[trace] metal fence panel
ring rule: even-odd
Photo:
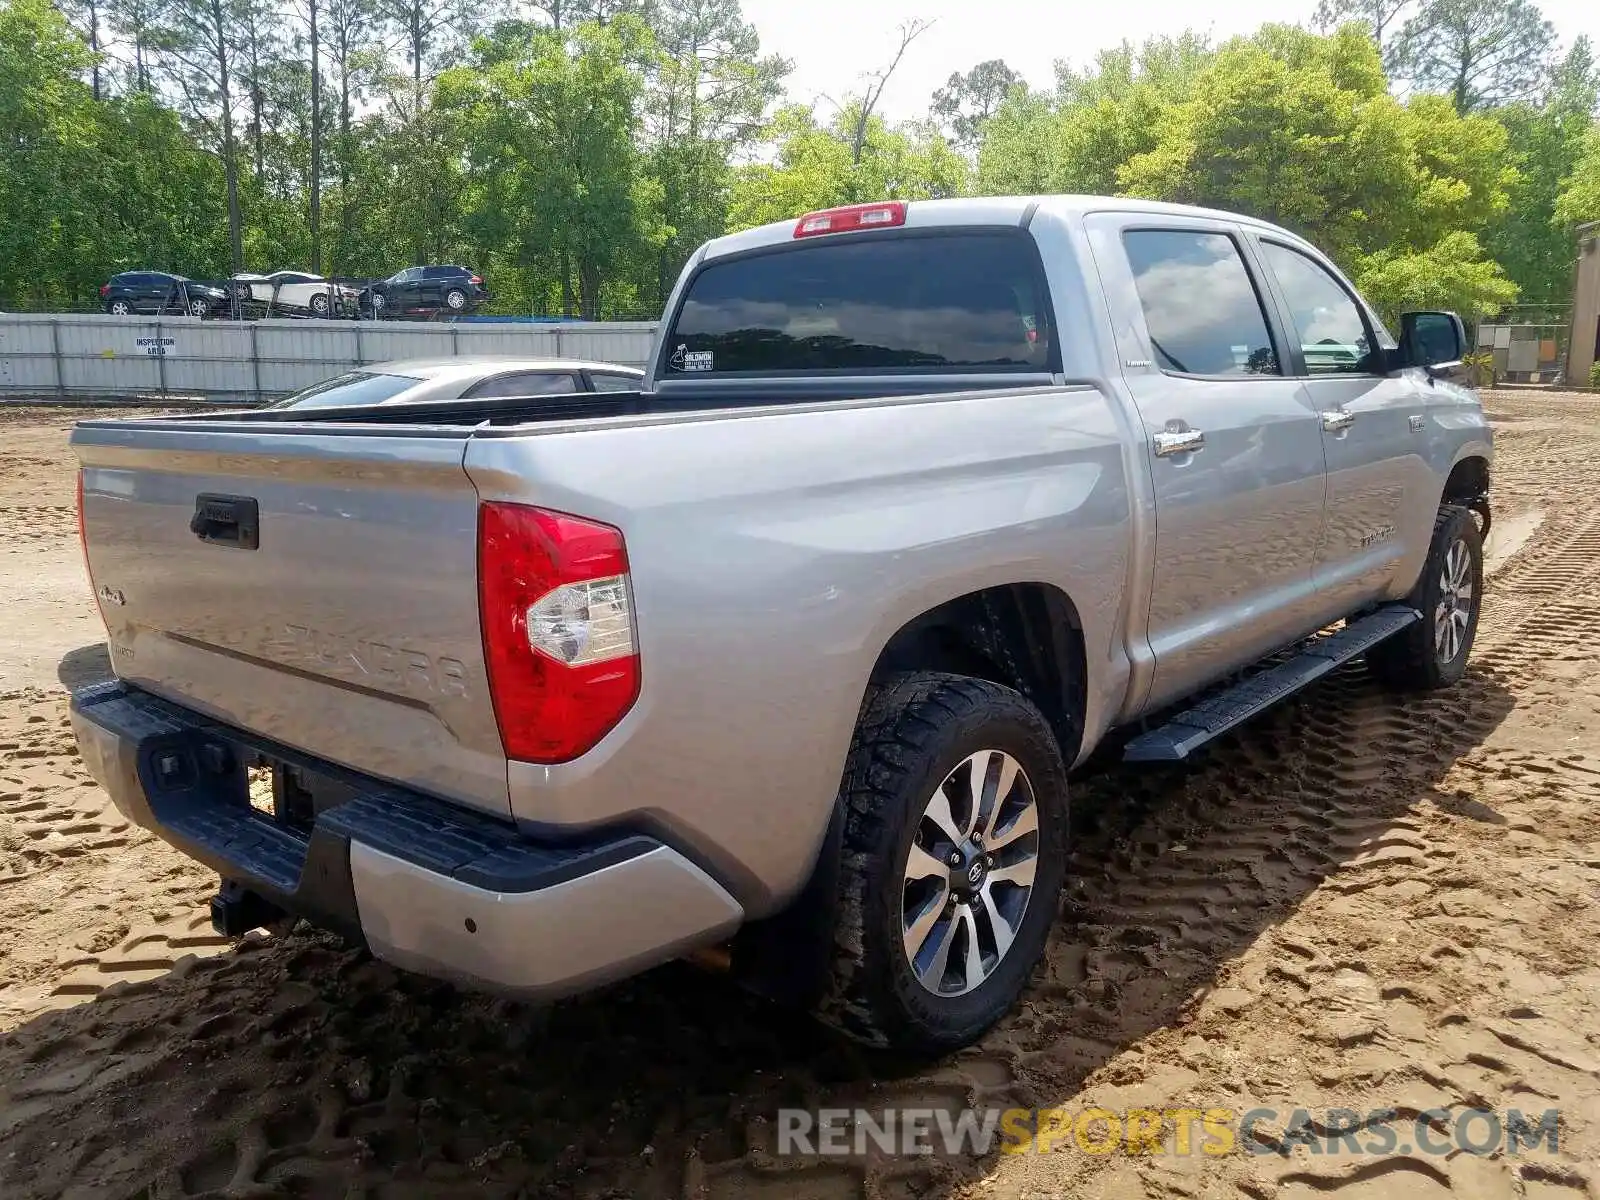
[[[225,403],[262,401],[291,392],[358,366],[389,360],[511,353],[536,358],[577,358],[642,367],[648,358],[655,326],[647,322],[585,323],[408,322],[324,321],[275,318],[256,321],[206,321],[180,316],[122,318],[103,314],[0,314],[0,397],[199,397]]]
[[[459,345],[463,354],[522,355],[543,358],[570,357],[562,352],[560,333],[546,328],[535,327],[525,331],[497,330],[492,326],[458,327]]]

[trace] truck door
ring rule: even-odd
[[[1114,323],[1122,373],[1142,424],[1156,510],[1148,627],[1155,670],[1147,709],[1180,698],[1308,632],[1315,624],[1314,555],[1323,520],[1325,469],[1319,421],[1299,381],[1285,373],[1282,334],[1275,334],[1266,294],[1239,226],[1199,218],[1107,213],[1089,217],[1088,230]]]
[[[1315,562],[1315,576],[1331,618],[1411,587],[1431,536],[1439,486],[1426,458],[1428,431],[1424,376],[1414,370],[1386,374],[1383,349],[1394,344],[1345,280],[1312,250],[1264,235],[1254,240],[1291,341],[1285,365],[1300,381],[1319,417],[1328,471],[1326,515]]]

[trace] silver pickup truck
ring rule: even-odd
[[[1452,313],[1409,313],[1396,340],[1330,260],[1290,232],[1238,215],[1122,199],[1047,197],[869,203],[715,239],[692,256],[670,300],[641,391],[83,422],[74,429],[86,555],[118,680],[78,692],[73,714],[82,756],[124,813],[221,874],[212,917],[225,934],[300,918],[347,934],[397,966],[534,999],[576,992],[700,950],[755,990],[803,1003],[857,1039],[930,1053],[969,1043],[1006,1012],[1041,955],[1065,871],[1068,773],[1098,747],[1133,761],[1172,761],[1355,656],[1394,688],[1446,687],[1463,675],[1479,612],[1492,437],[1475,395],[1454,383],[1466,337]]]

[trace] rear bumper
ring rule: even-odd
[[[712,877],[676,850],[646,836],[620,835],[568,844],[529,841],[511,825],[302,755],[216,723],[140,690],[115,682],[81,690],[72,697],[72,719],[83,761],[124,815],[215,870],[229,883],[275,908],[363,940],[377,956],[404,968],[485,989],[532,998],[554,998],[624,977],[729,935],[742,922],[742,909]],[[246,768],[263,761],[289,772],[316,810],[293,824],[252,810]]]

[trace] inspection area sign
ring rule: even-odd
[[[148,356],[157,357],[166,356],[175,350],[175,338],[164,336],[159,337],[152,336],[135,338],[135,347]]]

